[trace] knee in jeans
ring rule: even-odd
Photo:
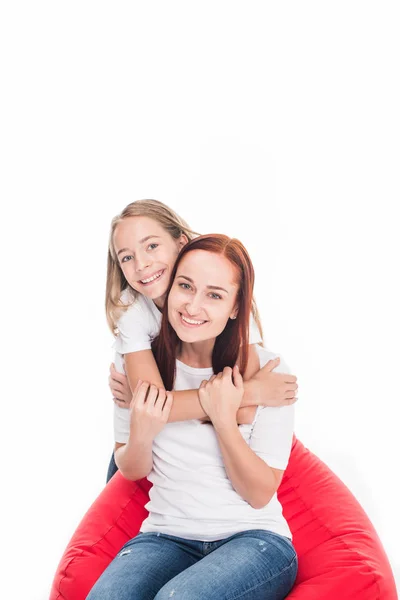
[[[154,599],[155,600],[176,600],[180,599],[182,600],[183,596],[182,595],[178,595],[178,591],[176,588],[172,588],[172,589],[166,586],[163,587],[157,594]]]

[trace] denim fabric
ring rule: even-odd
[[[87,597],[87,600],[180,600],[280,600],[287,596],[294,584],[297,572],[297,556],[291,541],[281,535],[264,530],[255,529],[238,533],[221,540],[210,542],[189,540],[169,535],[150,532],[140,533],[126,544],[98,580]]]
[[[108,468],[107,475],[106,483],[110,482],[109,481],[112,477],[118,470],[118,468],[115,462],[114,455],[114,451],[112,454]]]

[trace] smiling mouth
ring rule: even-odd
[[[165,269],[164,269],[155,273],[155,274],[148,278],[141,280],[139,280],[139,283],[145,286],[151,285],[153,283],[161,278],[165,271]]]
[[[180,318],[181,323],[186,327],[193,328],[199,327],[204,324],[208,322],[209,321],[202,321],[191,319],[188,318],[183,316],[183,314],[179,312]]]

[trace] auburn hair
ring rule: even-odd
[[[212,353],[212,366],[214,373],[220,373],[226,366],[233,367],[237,363],[241,374],[245,372],[248,360],[249,332],[250,317],[252,310],[262,337],[262,331],[255,302],[253,298],[254,280],[254,269],[248,252],[240,241],[222,234],[210,234],[197,237],[182,248],[172,271],[163,311],[160,333],[152,342],[152,349],[166,390],[173,390],[176,370],[176,360],[181,342],[168,320],[168,298],[180,263],[187,254],[195,250],[203,250],[226,257],[234,267],[236,274],[236,282],[238,286],[237,303],[238,310],[236,319],[229,319],[223,331],[217,336]]]

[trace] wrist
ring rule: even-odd
[[[138,434],[131,430],[128,441],[126,445],[129,450],[134,447],[136,451],[139,449],[142,451],[145,451],[152,448],[153,442],[154,437],[145,437],[142,435]]]
[[[217,434],[225,434],[238,429],[237,416],[233,414],[230,418],[226,419],[223,421],[212,421],[213,426]]]
[[[244,408],[252,406],[259,406],[257,390],[257,383],[252,379],[244,382],[244,392],[240,407],[240,408]]]

